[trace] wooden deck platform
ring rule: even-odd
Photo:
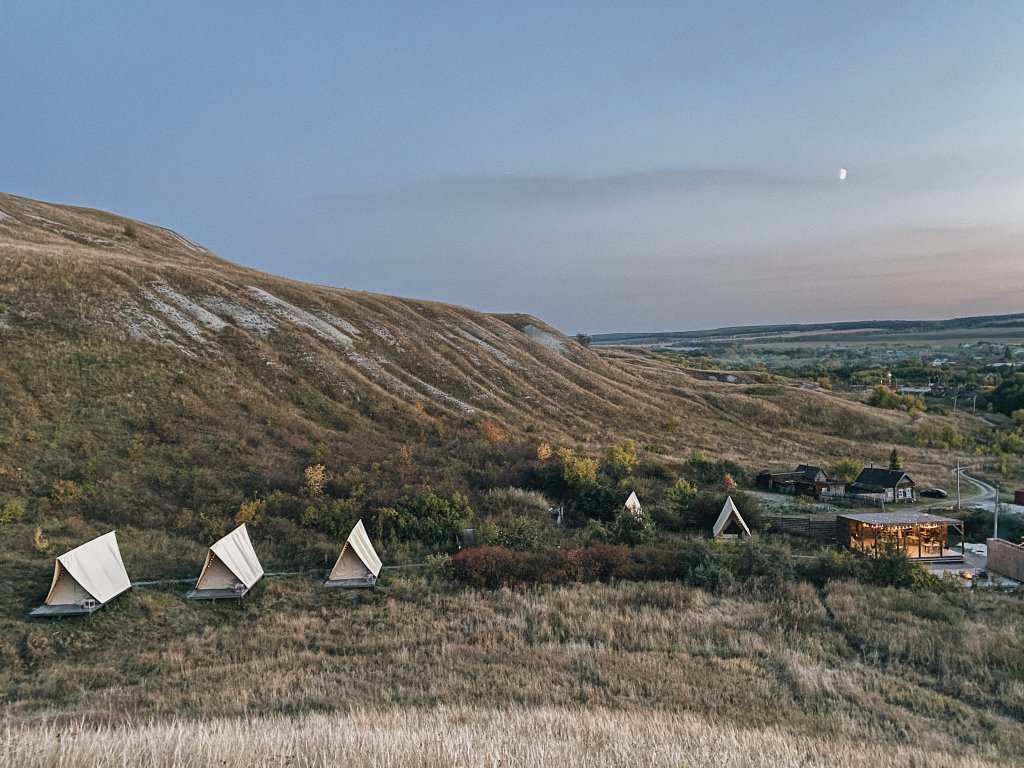
[[[324,582],[324,587],[359,588],[375,588],[376,579],[370,580],[363,578],[357,579],[342,579],[328,580]]]
[[[29,617],[84,616],[90,615],[103,606],[99,602],[88,606],[84,606],[76,604],[42,605],[31,611]]]
[[[239,591],[232,589],[193,589],[186,594],[187,599],[213,600],[226,599],[240,599],[246,595],[249,590]]]

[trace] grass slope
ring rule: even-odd
[[[230,264],[170,231],[95,211],[61,207],[0,194],[0,501],[17,496],[30,502],[50,496],[53,483],[66,478],[82,486],[85,516],[164,528],[182,508],[226,515],[248,497],[298,485],[303,467],[322,462],[333,472],[385,462],[416,464],[420,476],[473,493],[472,465],[481,452],[483,421],[491,422],[526,450],[537,441],[600,446],[626,438],[662,446],[671,460],[695,449],[753,464],[833,461],[846,454],[881,461],[878,445],[910,442],[908,417],[884,413],[825,394],[740,379],[733,383],[704,380],[676,367],[628,352],[587,350],[529,316],[492,316],[459,307],[296,283]],[[948,457],[910,448],[907,459],[921,467],[939,467]],[[397,492],[410,483],[389,473]]]
[[[391,577],[374,593],[338,593],[304,577],[266,581],[242,604],[186,604],[177,589],[136,589],[87,621],[37,625],[26,639],[28,654],[5,671],[4,713],[9,725],[7,765],[43,765],[75,744],[104,764],[100,744],[138,750],[154,765],[167,758],[177,738],[190,760],[214,757],[252,733],[253,720],[268,719],[255,753],[269,757],[302,748],[310,766],[328,763],[312,756],[363,750],[381,764],[417,743],[398,765],[438,765],[458,754],[457,764],[481,764],[483,757],[593,766],[621,753],[634,739],[650,748],[645,765],[704,765],[709,752],[743,765],[1008,765],[1024,750],[1021,601],[993,594],[931,595],[833,582],[820,592],[803,583],[762,591],[750,586],[715,595],[673,583],[619,583],[487,592],[431,584],[418,577]],[[540,729],[524,744],[508,737]],[[338,733],[360,724],[366,731]]]

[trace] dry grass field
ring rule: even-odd
[[[718,595],[672,583],[619,583],[487,592],[431,583],[419,577],[392,577],[374,593],[338,593],[306,577],[266,581],[241,604],[186,604],[178,590],[137,588],[88,620],[34,624],[4,658],[2,714],[6,724],[0,765],[116,765],[128,754],[132,765],[269,764],[322,765],[359,754],[372,765],[502,764],[775,765],[1011,765],[1024,750],[1024,604],[1015,597],[969,591],[943,596],[833,582],[821,591],[800,583],[765,592],[747,584]]]
[[[937,768],[980,768],[994,764],[988,759],[958,755],[942,749],[798,736],[780,728],[750,729],[690,715],[599,709],[537,707],[493,709],[438,706],[430,709],[361,709],[345,714],[193,721],[176,720],[119,727],[66,727],[42,725],[26,729],[10,728],[0,734],[8,747],[0,756],[3,768],[111,768],[129,765],[141,768],[178,768],[292,766],[297,768],[355,764],[374,767],[415,768],[474,768],[478,766],[534,766],[538,768],[634,766],[638,768],[693,768],[716,765],[725,768],[797,768],[816,767],[863,768],[891,765]]]

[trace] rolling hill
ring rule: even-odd
[[[525,484],[544,447],[577,446],[587,455],[632,438],[648,468],[666,482],[694,449],[756,468],[851,457],[881,462],[895,443],[920,480],[944,474],[948,454],[912,446],[913,430],[935,418],[885,411],[759,374],[689,371],[637,350],[584,348],[532,316],[487,314],[454,306],[298,283],[231,264],[174,232],[109,214],[0,195],[0,511],[23,501],[25,514],[0,526],[0,711],[9,725],[0,765],[117,764],[129,753],[137,765],[329,764],[342,755],[388,765],[581,764],[700,765],[726,758],[743,765],[1010,765],[1022,742],[1018,601],[999,594],[922,594],[839,581],[823,585],[757,577],[715,592],[672,581],[485,590],[461,586],[386,549],[381,586],[355,594],[321,587],[317,570],[337,556],[338,532],[306,525],[304,468],[323,463],[328,487],[317,508],[370,516],[405,494],[464,494],[474,506],[493,488]],[[43,622],[25,616],[45,595],[56,554],[114,527],[134,587],[87,620]],[[255,498],[267,505],[252,537],[268,575],[243,602],[199,603],[182,598],[210,543]],[[755,542],[748,553],[788,561],[787,548]]]
[[[68,479],[81,487],[83,514],[160,526],[183,508],[225,515],[247,497],[299,483],[303,467],[319,462],[335,472],[392,461],[407,483],[427,482],[468,490],[507,478],[482,476],[475,463],[481,452],[515,444],[527,452],[538,442],[600,447],[624,438],[661,446],[669,460],[696,449],[756,465],[864,454],[867,446],[898,441],[906,420],[817,392],[740,377],[697,374],[628,351],[586,349],[530,315],[488,315],[461,307],[299,283],[232,264],[170,230],[105,213],[1,195],[0,204],[0,498],[20,497],[32,502],[52,496],[53,483]]]

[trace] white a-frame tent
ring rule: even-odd
[[[730,495],[726,501],[720,514],[713,527],[712,538],[734,538],[751,535],[750,529],[740,514]]]
[[[115,532],[111,531],[61,555],[57,558],[50,590],[43,605],[32,611],[30,616],[88,615],[130,587],[131,583],[124,566],[117,542]]]
[[[329,587],[374,587],[381,568],[382,563],[367,535],[363,523],[359,520],[350,533],[339,557],[324,584]]]
[[[264,572],[250,541],[245,524],[244,523],[218,541],[209,548],[203,568],[194,589],[187,594],[188,598],[209,599],[242,598],[262,576]]]
[[[642,507],[635,491],[633,491],[624,504],[624,507],[634,514],[638,514],[642,511]]]

